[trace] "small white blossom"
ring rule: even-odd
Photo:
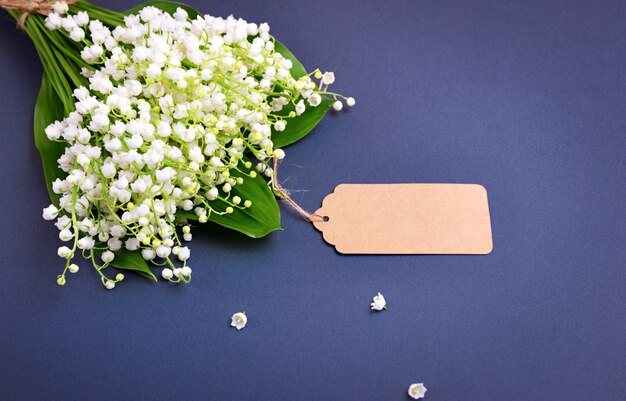
[[[42,215],[45,220],[52,220],[56,218],[59,211],[54,205],[47,206],[49,207],[43,209],[43,211]]]
[[[74,235],[70,229],[64,229],[59,231],[59,237],[62,241],[66,242],[74,238]]]
[[[284,120],[280,120],[275,123],[274,124],[274,129],[279,132],[281,132],[285,130],[286,126],[286,122]]]
[[[335,111],[339,111],[342,110],[343,106],[343,103],[339,100],[338,100],[333,103],[333,108]]]
[[[114,164],[110,162],[107,162],[103,164],[101,168],[101,172],[105,178],[112,178],[116,173],[116,169]]]
[[[87,25],[89,22],[89,17],[86,11],[81,11],[77,13],[77,14],[73,16],[74,22],[75,20],[76,25],[81,27]]]
[[[158,247],[157,246],[156,252],[157,256],[158,256],[161,258],[165,258],[169,256],[171,252],[171,248],[163,245],[162,245]]]
[[[273,153],[273,157],[279,160],[282,160],[285,156],[285,152],[281,149],[275,149]]]
[[[82,41],[85,37],[85,32],[82,28],[76,27],[70,31],[70,35],[69,36],[73,41],[78,42]]]
[[[57,252],[59,257],[65,258],[69,258],[72,254],[72,253],[71,249],[65,246],[60,246],[62,247],[59,247]]]
[[[373,301],[371,304],[371,308],[372,310],[381,311],[384,309],[386,310],[387,309],[386,305],[386,301],[383,295],[379,292],[376,296],[373,297]]]
[[[125,243],[126,250],[127,249],[133,251],[137,250],[139,246],[139,240],[135,237],[127,239]]]
[[[348,97],[346,100],[346,104],[350,107],[354,106],[356,102],[354,98],[352,97]]]
[[[168,268],[164,268],[161,273],[161,275],[164,279],[168,280],[172,279],[173,275],[173,274],[172,270]]]
[[[107,246],[109,247],[109,250],[114,251],[114,252],[119,250],[122,248],[123,244],[121,240],[115,237],[111,237],[107,242]]]
[[[408,394],[411,398],[416,399],[423,399],[427,390],[423,383],[415,383],[410,386],[408,390]]]
[[[300,100],[296,105],[295,109],[296,115],[300,115],[304,112],[306,107],[303,100]]]
[[[61,26],[62,21],[61,17],[58,13],[54,12],[48,15],[45,20],[45,25],[47,29],[54,30],[59,29]]]
[[[321,80],[323,84],[328,85],[332,84],[335,80],[335,76],[333,72],[325,72],[322,77]]]
[[[79,249],[86,250],[92,249],[95,245],[95,240],[91,237],[83,237],[78,240],[77,245]]]
[[[68,4],[64,1],[57,1],[52,4],[52,9],[54,13],[59,14],[63,14],[67,13],[69,9]]]
[[[151,249],[143,249],[141,252],[144,259],[147,260],[151,260],[155,259],[156,255],[156,254],[155,250]]]
[[[206,195],[207,199],[212,200],[216,199],[218,197],[219,193],[218,189],[216,188],[211,188],[207,193]]]
[[[61,124],[57,122],[56,122],[46,127],[44,131],[49,140],[56,140],[60,138],[61,136],[62,128],[63,128]]]
[[[321,102],[321,97],[319,94],[315,93],[316,94],[311,95],[308,100],[309,104],[314,107],[318,106]]]
[[[103,252],[101,256],[102,261],[106,263],[109,263],[114,260],[115,256],[115,254],[109,250]]]
[[[159,15],[159,11],[157,8],[150,6],[146,7],[144,7],[139,13],[143,21],[148,22],[153,20]]]
[[[190,251],[188,247],[181,247],[178,252],[178,259],[182,261],[186,261],[190,256]]]
[[[245,313],[244,312],[240,312],[234,314],[231,319],[231,326],[237,328],[235,329],[240,330],[246,326],[247,322],[247,317]]]
[[[185,10],[181,8],[177,8],[176,12],[173,15],[174,18],[179,21],[184,21],[188,18],[188,14]]]
[[[61,230],[65,229],[69,227],[71,223],[71,219],[68,216],[64,215],[57,218],[57,222],[55,224],[58,229]]]

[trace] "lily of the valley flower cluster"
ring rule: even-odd
[[[187,263],[191,253],[184,242],[192,239],[191,227],[177,221],[176,213],[181,210],[194,214],[200,223],[206,222],[212,214],[229,214],[234,210],[254,207],[252,200],[231,195],[232,188],[258,173],[272,177],[271,160],[284,158],[284,151],[273,146],[270,133],[283,131],[291,119],[320,104],[328,86],[335,80],[334,73],[318,71],[295,80],[289,71],[293,63],[274,50],[274,42],[265,23],[259,25],[230,17],[223,19],[207,15],[191,20],[181,7],[172,15],[153,7],[145,7],[138,14],[125,17],[125,25],[111,30],[97,20],[91,20],[84,11],[69,16],[66,4],[57,3],[46,19],[46,28],[62,31],[83,47],[80,56],[94,69],[83,69],[82,74],[89,78],[89,87],[80,87],[74,91],[75,111],[46,128],[48,139],[66,143],[66,150],[57,162],[68,177],[54,181],[53,190],[60,195],[60,203],[44,209],[43,218],[56,221],[60,239],[69,245],[58,248],[58,255],[67,261],[65,269],[58,277],[58,284],[64,285],[66,271],[75,272],[79,267],[71,262],[78,252],[92,260],[106,288],[112,289],[124,276],[109,278],[101,271],[113,261],[117,250],[140,251],[145,259],[163,267],[162,278],[174,282],[189,282],[192,270]],[[258,161],[255,172],[250,161],[242,161],[245,152],[250,152]],[[216,198],[228,204],[219,212],[211,204]],[[337,99],[333,107],[340,110],[344,104]],[[354,104],[354,98],[344,98],[349,106]],[[294,111],[280,113],[289,104]]]

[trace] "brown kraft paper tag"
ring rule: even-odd
[[[313,214],[323,217],[325,221],[313,221],[314,226],[323,233],[324,240],[335,247],[338,252],[345,254],[489,254],[493,247],[487,193],[483,186],[475,184],[341,184],[323,200],[322,207]]]

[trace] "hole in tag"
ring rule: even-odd
[[[313,222],[317,222],[319,223],[323,222],[327,222],[330,220],[329,216],[315,213],[311,215],[310,216],[309,221]]]

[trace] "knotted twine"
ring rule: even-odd
[[[23,11],[17,23],[18,29],[24,30],[24,25],[28,16],[34,14],[48,15],[52,10],[52,5],[58,0],[0,0],[0,7],[10,10],[14,10]],[[69,5],[76,2],[78,0],[65,0],[65,3]]]
[[[275,157],[273,160],[273,184],[276,191],[287,204],[304,218],[311,223],[325,221],[324,217],[314,213],[312,214],[308,212],[299,205],[289,196],[289,192],[280,185],[278,181],[278,161]]]

